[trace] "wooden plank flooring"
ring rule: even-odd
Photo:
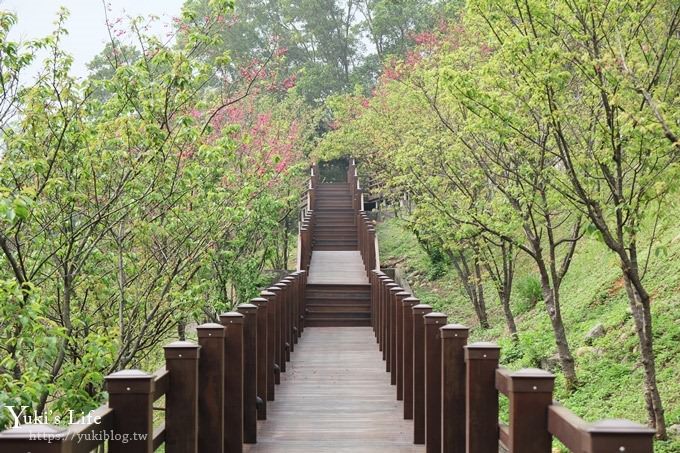
[[[361,255],[359,251],[313,251],[309,271],[308,284],[343,284],[347,285],[362,284],[368,284],[368,279]]]
[[[245,451],[251,453],[309,452],[324,453],[424,453],[424,446],[412,445],[412,422],[403,420],[403,404],[395,400],[396,390],[389,382],[389,374],[384,371],[385,367],[370,327],[350,327],[316,328],[306,328],[299,344],[295,349],[287,372],[282,374],[281,384],[276,388],[276,402],[268,402],[268,420],[258,422],[258,444],[245,446]]]

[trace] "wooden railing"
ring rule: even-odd
[[[219,315],[219,323],[207,323],[197,327],[198,343],[179,341],[165,345],[165,366],[152,374],[137,370],[118,371],[106,377],[106,388],[110,397],[106,403],[76,423],[66,427],[59,427],[46,424],[23,424],[0,433],[0,453],[86,453],[104,446],[107,452],[146,453],[155,451],[163,444],[166,453],[226,453],[241,452],[245,443],[257,443],[257,420],[265,420],[267,416],[267,402],[275,399],[275,384],[280,383],[280,372],[284,372],[292,350],[303,330],[304,294],[306,283],[306,270],[298,270],[265,290],[248,304],[239,305],[236,311]],[[165,403],[159,408],[153,404],[163,397]],[[163,421],[155,427],[153,418],[159,418]]]
[[[375,270],[371,272],[373,329],[393,384],[396,388],[396,399],[404,401],[404,418],[414,421],[414,444],[425,444],[427,453],[442,452],[497,453],[500,445],[511,452],[534,453],[551,453],[552,439],[556,438],[572,451],[580,453],[652,453],[654,430],[627,420],[606,420],[593,423],[586,422],[564,407],[553,401],[554,375],[541,369],[523,369],[513,372],[499,366],[500,348],[495,343],[481,342],[467,344],[469,329],[461,324],[448,324],[446,314],[436,312],[400,287],[382,271]],[[499,424],[499,393],[509,398],[509,425]]]
[[[316,190],[318,187],[319,181],[318,166],[314,163],[311,167],[307,190],[304,196],[304,202],[301,210],[300,217],[298,241],[297,254],[298,252],[297,269],[308,271],[311,261],[314,232],[314,208],[316,205]]]
[[[364,209],[364,193],[359,180],[355,159],[350,159],[348,170],[348,182],[352,199],[352,206],[355,211],[359,250],[363,259],[364,265],[368,275],[373,270],[380,268],[379,252],[375,227],[374,223],[369,219]]]

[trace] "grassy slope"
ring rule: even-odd
[[[588,421],[603,418],[628,418],[643,422],[645,415],[642,387],[643,372],[638,362],[637,339],[615,257],[598,240],[587,238],[579,246],[571,268],[562,286],[562,308],[571,347],[577,361],[577,370],[581,385],[576,392],[567,395],[558,374],[557,399]],[[556,352],[548,316],[541,302],[516,317],[520,334],[520,347],[513,347],[506,330],[498,298],[491,286],[487,284],[485,293],[492,328],[486,331],[479,328],[472,307],[458,284],[453,269],[436,281],[428,281],[429,260],[418,244],[414,236],[403,228],[400,219],[391,219],[379,225],[381,264],[387,266],[396,262],[406,270],[409,282],[418,297],[449,315],[449,322],[462,322],[472,328],[471,341],[492,340],[499,342],[503,348],[502,362],[510,368],[536,367],[541,358],[550,357]],[[668,246],[667,255],[653,258],[645,282],[653,298],[653,311],[655,319],[655,344],[659,381],[669,426],[680,422],[680,228],[675,227],[661,233],[660,242]],[[587,346],[584,339],[587,332],[599,322],[604,325],[607,334]],[[680,437],[657,443],[656,452],[680,452]],[[533,266],[525,257],[520,257],[515,282],[534,272]],[[519,312],[523,303],[514,292],[514,311]],[[669,214],[668,226],[680,212]]]

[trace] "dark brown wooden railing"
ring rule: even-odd
[[[355,159],[350,159],[347,178],[352,198],[352,205],[355,211],[358,239],[358,245],[367,273],[370,273],[373,269],[380,268],[379,250],[377,244],[377,237],[374,223],[368,217],[364,209],[364,192],[361,186],[357,170]]]
[[[300,215],[300,219],[297,251],[298,253],[297,266],[298,270],[304,270],[308,272],[311,260],[314,232],[314,208],[316,205],[316,190],[319,184],[318,166],[313,164],[310,171],[310,177],[308,181],[308,187],[304,197],[304,201]]]
[[[280,383],[279,373],[285,370],[292,350],[303,330],[304,292],[306,285],[306,270],[298,270],[262,292],[261,296],[238,306],[236,311],[219,315],[219,323],[207,323],[197,327],[198,343],[179,341],[165,345],[165,366],[152,374],[137,370],[122,370],[105,377],[109,397],[108,402],[80,421],[67,427],[60,427],[44,424],[23,424],[0,433],[0,453],[86,453],[106,445],[107,452],[146,453],[156,451],[162,444],[167,453],[230,453],[243,451],[243,443],[257,443],[257,420],[265,420],[267,416],[267,401],[275,400],[275,385]],[[154,427],[154,411],[162,413],[163,422]],[[163,397],[166,401],[160,409],[153,404]]]
[[[404,418],[414,420],[414,443],[425,444],[427,453],[440,452],[497,453],[500,445],[511,452],[534,453],[551,453],[552,439],[556,438],[572,451],[582,453],[626,452],[647,453],[652,452],[654,430],[627,420],[609,420],[589,424],[553,400],[554,375],[541,369],[524,369],[513,372],[499,366],[500,349],[495,343],[481,342],[467,344],[469,329],[461,324],[449,324],[445,314],[434,312],[429,305],[420,304],[418,299],[405,292],[380,270],[373,270],[371,274],[373,321],[374,332],[396,389],[396,400],[404,400]],[[509,398],[509,425],[499,424],[499,393]]]

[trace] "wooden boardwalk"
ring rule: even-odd
[[[332,328],[308,328],[296,348],[286,373],[282,374],[281,384],[276,391],[276,400],[268,404],[268,420],[258,423],[258,444],[244,446],[249,453],[305,452],[324,453],[423,453],[425,447],[413,445],[413,423],[403,419],[403,403],[396,401],[396,388],[390,385],[390,380],[370,327],[336,327]]]
[[[337,284],[348,285],[369,284],[363,261],[359,251],[313,251],[309,271],[308,284]]]

